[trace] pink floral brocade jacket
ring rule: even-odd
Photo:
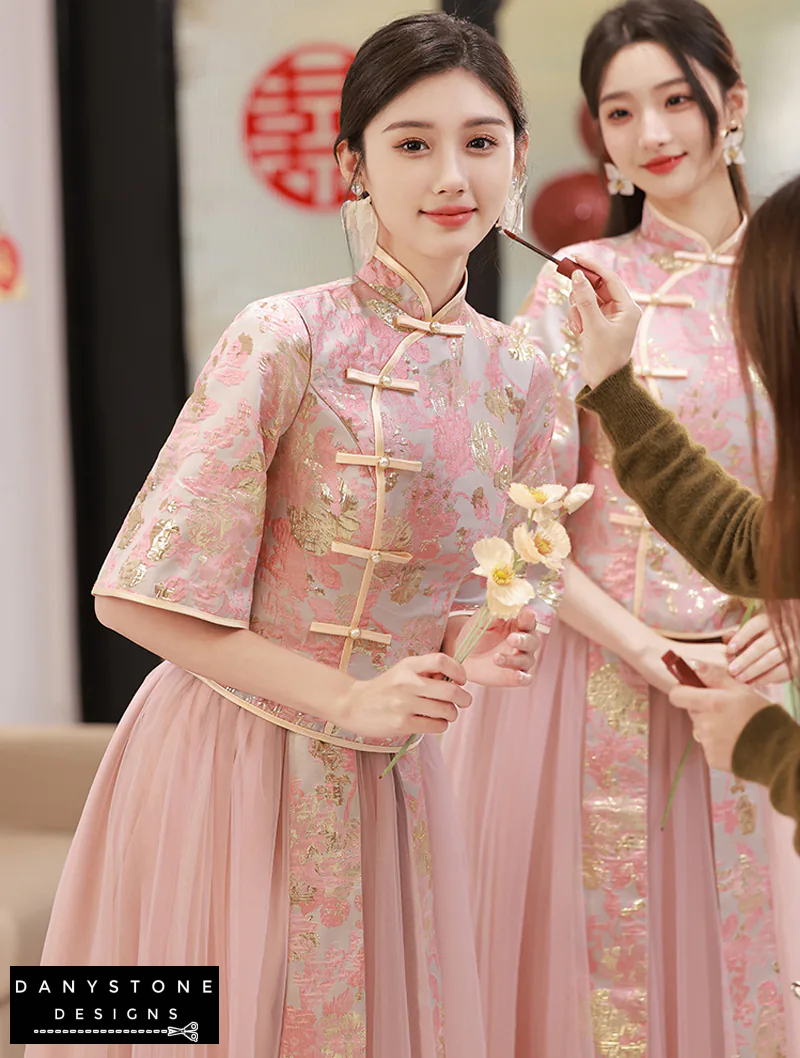
[[[472,545],[483,536],[506,535],[520,511],[509,507],[506,492],[512,479],[532,484],[554,480],[549,448],[554,418],[553,377],[547,359],[515,331],[478,314],[465,301],[466,285],[435,315],[423,287],[380,248],[355,277],[252,303],[230,325],[208,361],[107,557],[93,590],[254,632],[306,657],[367,680],[407,656],[438,651],[451,610],[482,602],[482,584],[473,575]],[[227,698],[285,728],[340,745],[383,752],[403,743],[404,738],[364,738],[250,692],[206,681]],[[541,625],[551,623],[558,585],[546,584],[535,604]]]

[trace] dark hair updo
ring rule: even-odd
[[[363,133],[371,120],[397,97],[424,78],[456,69],[463,69],[473,74],[506,105],[512,120],[515,140],[519,140],[527,131],[527,121],[521,88],[516,74],[506,54],[491,35],[471,22],[442,13],[426,13],[400,18],[379,29],[361,45],[347,73],[342,90],[339,131],[334,150],[344,141],[357,154],[363,155]]]
[[[600,17],[591,30],[584,45],[580,74],[581,84],[590,114],[597,121],[602,81],[610,62],[621,49],[633,43],[651,42],[661,45],[672,55],[692,89],[693,96],[706,118],[712,144],[719,132],[719,116],[714,104],[691,65],[692,60],[713,74],[724,95],[741,81],[740,67],[732,44],[719,21],[709,9],[697,0],[627,0]],[[637,187],[633,196],[613,196],[606,235],[617,235],[632,230],[641,223],[644,193]],[[741,166],[731,165],[729,173],[735,196],[742,214],[749,214],[749,198]]]

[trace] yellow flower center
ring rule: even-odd
[[[511,583],[514,578],[514,573],[512,568],[508,566],[502,566],[498,567],[495,567],[492,572],[492,578],[495,583],[500,586],[505,586]]]
[[[547,494],[542,489],[529,489],[532,498],[536,503],[543,504],[548,502]]]
[[[534,545],[539,553],[546,556],[551,554],[554,550],[554,544],[540,533],[534,535]]]

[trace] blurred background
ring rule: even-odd
[[[337,213],[342,191],[331,154],[340,85],[355,48],[373,29],[396,16],[434,7],[425,3],[250,0],[0,0],[0,345],[4,380],[0,421],[0,557],[5,601],[2,607],[0,725],[117,721],[154,659],[96,623],[90,593],[95,575],[201,366],[227,323],[249,300],[329,280],[351,271]],[[474,19],[500,37],[522,77],[531,119],[527,231],[551,249],[602,232],[606,202],[582,109],[577,74],[583,37],[607,3],[589,0],[547,5],[537,0],[453,0],[444,8]],[[800,167],[796,107],[800,107],[800,8],[796,0],[710,0],[738,49],[752,97],[745,144],[748,178],[756,202]],[[531,254],[489,237],[471,261],[471,301],[481,310],[508,320],[526,295],[539,267]]]

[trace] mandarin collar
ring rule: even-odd
[[[461,323],[465,311],[467,284],[466,271],[460,289],[438,312],[434,313],[427,292],[413,274],[378,245],[372,258],[358,272],[358,277],[382,298],[410,317],[426,321],[449,323]]]
[[[705,237],[691,229],[667,218],[645,200],[640,231],[644,238],[671,251],[681,251],[709,256],[734,252],[740,242],[748,221],[744,218],[734,233],[717,246],[712,246]]]

